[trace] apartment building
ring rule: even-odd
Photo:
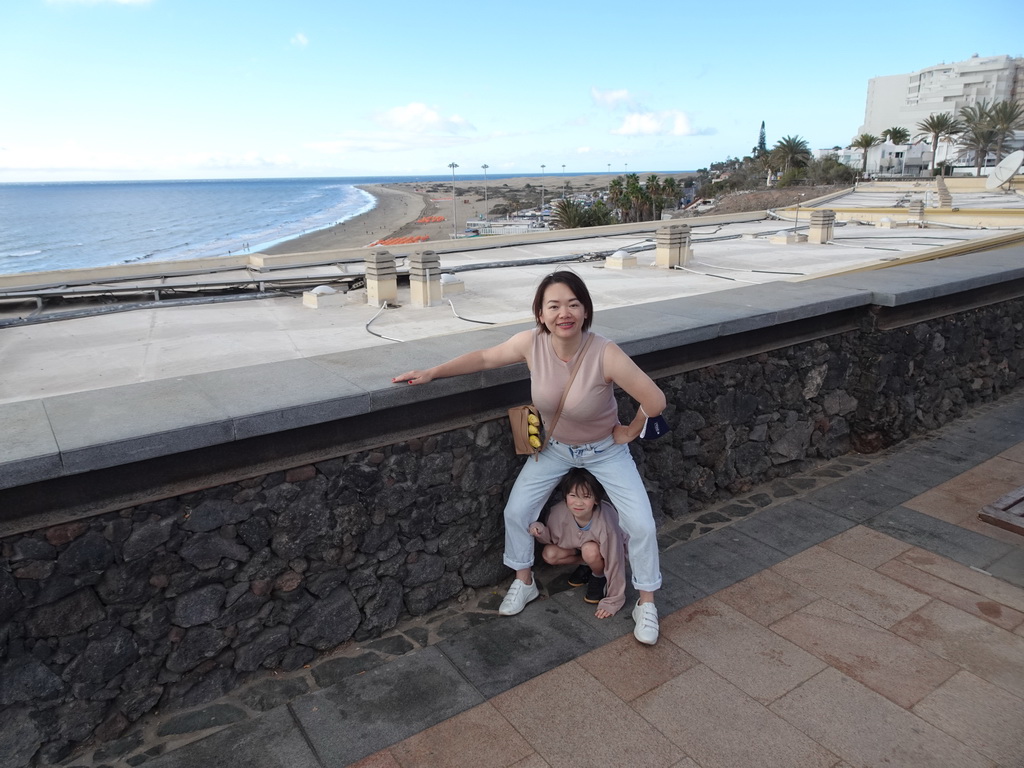
[[[905,127],[914,135],[918,123],[935,113],[949,112],[955,115],[961,107],[984,101],[989,102],[1014,99],[1024,99],[1024,59],[1005,55],[986,57],[976,55],[965,61],[931,66],[913,73],[878,77],[869,79],[864,123],[858,132],[879,135],[887,128],[896,126]]]

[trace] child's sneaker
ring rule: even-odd
[[[587,588],[584,600],[590,604],[597,604],[605,597],[606,577],[602,576],[600,577],[591,575],[587,584]]]
[[[591,569],[586,565],[584,564],[577,567],[568,578],[568,582],[569,586],[576,587],[582,586],[587,583],[591,577]]]

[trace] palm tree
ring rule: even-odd
[[[658,207],[664,208],[663,197],[663,186],[662,182],[656,174],[650,174],[645,183],[645,191],[650,203],[650,213],[649,220],[657,220],[659,216]]]
[[[643,215],[646,208],[646,193],[640,182],[638,174],[634,173],[625,175],[625,190],[623,207],[625,215],[624,222],[636,222],[644,220]]]
[[[892,127],[884,130],[881,135],[882,139],[886,140],[895,145],[904,145],[910,142],[910,133],[906,128],[900,127]]]
[[[671,199],[673,210],[678,210],[680,195],[679,181],[673,177],[667,177],[662,184],[662,188],[665,199]]]
[[[611,211],[600,201],[589,207],[578,201],[567,199],[563,199],[556,202],[551,222],[556,229],[567,229],[606,225],[612,223]]]
[[[787,170],[791,167],[803,167],[812,159],[809,147],[806,141],[798,136],[786,136],[778,141],[771,151],[777,163]]]
[[[581,202],[572,200],[566,198],[556,202],[554,211],[552,216],[551,223],[555,229],[571,229],[585,227],[587,209]]]
[[[975,104],[962,107],[959,111],[959,118],[963,125],[963,129],[958,138],[958,144],[961,148],[959,157],[973,156],[976,176],[980,176],[980,170],[985,161],[987,154],[1000,144],[999,138],[1005,133],[995,128],[991,113],[992,106],[984,100]]]
[[[625,220],[624,211],[625,191],[625,187],[621,177],[617,177],[609,183],[609,203],[614,210],[619,211],[620,219]]]
[[[1003,158],[1003,145],[1007,139],[1012,138],[1013,131],[1024,128],[1024,103],[1013,101],[1005,100],[995,103],[990,109],[989,114],[993,128],[999,133],[995,150],[997,163]]]
[[[950,139],[959,134],[963,128],[962,124],[948,112],[936,113],[917,123],[918,139],[930,135],[932,150],[931,166],[930,170],[934,173],[938,142],[943,139]]]
[[[850,147],[855,148],[862,149],[863,153],[861,174],[866,173],[866,168],[868,156],[868,150],[872,147],[880,143],[881,139],[871,134],[865,133],[860,135],[850,143]]]

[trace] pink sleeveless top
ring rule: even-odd
[[[594,333],[594,339],[587,352],[566,399],[564,407],[551,438],[570,445],[577,445],[597,442],[610,436],[614,427],[619,423],[613,384],[606,383],[603,368],[604,349],[611,341]],[[567,363],[560,360],[553,350],[550,335],[537,328],[533,339],[532,348],[531,383],[533,404],[540,410],[544,425],[550,424],[553,418],[575,362],[575,357]]]

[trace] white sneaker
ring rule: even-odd
[[[515,579],[509,588],[498,610],[499,615],[510,616],[520,613],[527,603],[539,597],[539,591],[535,578],[529,586],[519,579]]]
[[[653,602],[639,603],[633,609],[632,616],[635,622],[634,637],[643,644],[652,645],[656,644],[659,636],[659,620],[656,606]]]

